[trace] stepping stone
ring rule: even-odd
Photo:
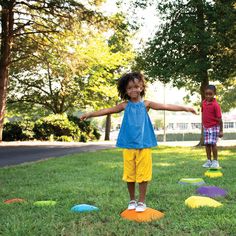
[[[223,168],[219,166],[219,167],[214,168],[210,167],[209,166],[208,170],[219,170]]]
[[[196,191],[198,194],[203,195],[209,197],[223,197],[227,195],[227,191],[221,188],[220,188],[213,186],[201,186],[203,187],[199,187]]]
[[[211,178],[216,178],[224,176],[223,175],[223,173],[218,169],[214,169],[210,168],[212,169],[208,169],[205,173],[204,175]]]
[[[196,185],[198,186],[203,185],[205,184],[204,180],[201,178],[184,178],[180,179],[178,183],[181,184]]]
[[[122,218],[133,221],[140,222],[148,222],[156,220],[159,220],[164,217],[164,213],[161,212],[151,208],[147,208],[144,212],[137,212],[134,210],[129,210],[127,209],[120,214]]]
[[[46,201],[37,201],[33,203],[33,205],[38,206],[52,206],[56,205],[56,201],[48,200],[44,200]]]
[[[223,205],[219,202],[215,200],[208,197],[196,196],[192,196],[190,197],[189,198],[185,200],[185,205],[186,205],[191,208],[208,207],[219,207]]]
[[[84,204],[78,204],[80,205],[76,205],[71,208],[71,211],[76,212],[86,212],[97,211],[100,209],[92,205]]]
[[[12,198],[14,199],[9,199],[4,201],[5,204],[9,204],[16,203],[25,202],[25,200],[21,198]]]

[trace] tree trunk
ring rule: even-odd
[[[3,126],[4,120],[4,116],[6,108],[7,89],[9,77],[10,56],[11,54],[11,45],[13,41],[13,7],[14,1],[2,1],[1,5],[2,9],[1,16],[1,25],[2,29],[1,40],[1,49],[0,56],[1,54],[0,63],[0,143],[2,140]]]
[[[201,66],[201,69],[198,74],[199,80],[200,81],[201,81],[200,91],[201,97],[201,104],[205,97],[205,96],[204,92],[206,87],[209,83],[208,72],[208,64],[207,66],[208,57],[207,59],[208,49],[206,41],[206,28],[204,18],[204,5],[203,1],[199,1],[197,4],[197,22],[199,33],[199,39],[200,39],[198,44],[199,52],[199,62]],[[202,146],[204,145],[203,128],[202,126],[201,131],[201,137],[198,145],[196,146]]]
[[[205,96],[204,92],[206,87],[209,83],[207,74],[206,73],[205,80],[202,81],[200,89],[201,98],[201,102],[204,100]],[[204,146],[204,142],[203,129],[203,125],[202,123],[201,129],[201,133],[200,140],[197,146]],[[202,112],[201,115],[202,117]],[[202,122],[202,119],[201,120]]]
[[[110,136],[111,122],[111,114],[109,114],[106,116],[106,120],[105,135],[105,139],[103,140],[107,141],[105,140],[110,140]]]

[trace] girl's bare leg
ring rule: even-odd
[[[137,201],[141,202],[145,202],[146,193],[147,189],[147,186],[148,182],[141,182],[143,183],[139,183],[139,200]]]
[[[135,182],[127,182],[128,191],[130,196],[130,200],[135,200]]]

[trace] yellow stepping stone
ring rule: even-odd
[[[204,175],[210,178],[216,178],[224,176],[223,175],[223,173],[218,169],[210,169],[206,171]]]
[[[208,197],[196,196],[192,196],[188,198],[185,201],[185,205],[186,205],[191,208],[208,207],[219,207],[223,205],[219,202],[213,199]]]

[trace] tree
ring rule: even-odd
[[[7,89],[9,82],[9,71],[10,67],[14,61],[23,59],[24,58],[19,47],[21,45],[14,44],[17,37],[25,37],[34,34],[38,34],[44,37],[48,37],[53,32],[60,32],[63,27],[70,28],[73,19],[83,22],[83,21],[98,22],[102,19],[102,15],[84,6],[99,5],[104,1],[102,0],[97,0],[85,2],[83,4],[78,1],[72,0],[67,1],[63,0],[59,1],[51,0],[32,0],[28,1],[24,0],[20,1],[14,0],[6,0],[0,2],[1,14],[1,28],[0,69],[0,142],[2,139],[2,133],[4,117],[6,107]],[[18,58],[12,58],[12,50],[15,49],[18,53]],[[23,46],[32,50],[32,48],[27,45]],[[37,47],[37,42],[34,42],[33,46]]]
[[[198,92],[201,96],[202,101],[204,98],[204,89],[209,83],[209,81],[218,81],[222,83],[235,76],[235,64],[236,60],[235,47],[236,43],[235,39],[236,35],[235,28],[235,12],[234,1],[230,0],[229,1],[217,0],[213,1],[201,0],[193,0],[187,1],[181,0],[173,1],[169,0],[162,3],[160,2],[158,6],[158,10],[162,17],[163,22],[153,38],[147,44],[146,48],[141,52],[137,58],[138,67],[143,69],[147,75],[151,77],[153,80],[158,79],[165,83],[172,82],[174,86],[187,88],[191,93]]]
[[[148,42],[146,47],[142,53],[138,56],[137,60],[147,74],[153,79],[157,78],[164,82],[172,82],[175,86],[180,87],[190,86],[191,91],[197,91],[201,86],[201,94],[204,98],[203,90],[210,80],[223,82],[236,73],[234,69],[235,61],[235,32],[234,28],[235,24],[235,10],[233,6],[233,1],[207,1],[203,0],[191,1],[186,2],[181,0],[176,1],[169,1],[165,3],[161,3],[158,7],[159,11],[163,14],[163,20],[164,22],[156,33],[155,37]]]
[[[115,77],[119,76],[119,69],[125,68],[133,57],[131,51],[123,52],[113,52],[113,47],[109,46],[105,37],[101,33],[97,33],[91,36],[86,40],[79,34],[69,35],[67,34],[62,37],[54,36],[53,42],[48,46],[40,51],[36,51],[37,61],[34,65],[30,57],[27,59],[28,67],[26,71],[26,66],[22,69],[21,64],[16,66],[11,72],[11,83],[9,90],[8,103],[13,103],[17,105],[23,103],[28,104],[32,107],[37,104],[42,106],[47,110],[53,113],[58,114],[84,108],[90,106],[96,109],[101,107],[101,102],[105,102],[105,106],[114,105],[114,101],[118,99],[115,90]]]
[[[222,110],[223,112],[227,112],[230,111],[231,108],[235,108],[236,106],[236,80],[235,78],[231,78],[233,79],[228,80],[226,84],[221,85],[217,86],[217,96],[219,101],[221,105]]]
[[[11,83],[9,87],[8,102],[11,108],[22,107],[23,103],[27,111],[35,106],[42,107],[52,113],[59,114],[85,108],[89,106],[95,109],[108,106],[112,106],[117,102],[118,98],[116,91],[116,80],[120,75],[121,71],[127,68],[133,58],[132,48],[129,40],[131,36],[127,28],[128,26],[122,15],[117,14],[109,19],[109,25],[101,27],[91,26],[85,23],[83,25],[76,23],[73,24],[73,31],[65,30],[59,35],[54,33],[50,33],[50,40],[37,35],[32,36],[26,40],[21,39],[20,44],[32,45],[32,42],[40,42],[34,52],[28,56],[25,60],[16,62],[11,72]],[[108,123],[106,139],[108,139],[110,128]],[[109,32],[109,36],[104,36]]]

